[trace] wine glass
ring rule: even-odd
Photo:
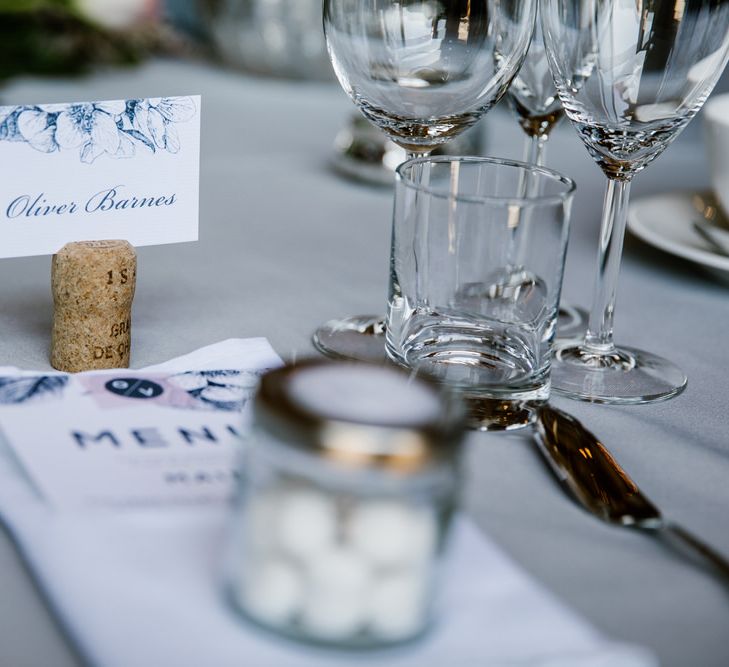
[[[340,84],[367,119],[386,133],[388,137],[405,150],[408,159],[425,155],[475,124],[504,94],[521,64],[528,49],[535,18],[536,0],[488,0],[481,2],[466,0],[323,0],[323,22],[329,55]],[[333,320],[319,328],[313,338],[316,348],[331,356],[371,360],[385,360],[384,318],[375,315]]]
[[[628,347],[616,347],[613,341],[613,320],[617,282],[632,178],[657,157],[699,111],[721,74],[729,56],[729,1],[719,0],[541,0],[541,18],[549,64],[563,107],[589,152],[608,178],[603,211],[593,305],[583,342],[557,344],[552,371],[552,389],[573,398],[604,403],[644,403],[670,398],[685,389],[686,375],[671,362],[653,354]]]
[[[537,20],[528,53],[518,73],[513,80],[507,94],[507,98],[526,136],[522,161],[542,167],[546,166],[546,154],[547,144],[551,131],[563,118],[564,112],[549,69],[544,44],[539,13],[537,8]],[[572,338],[582,334],[587,318],[587,313],[580,308],[567,304],[560,304],[558,318],[558,336],[562,338]]]
[[[538,9],[537,22],[527,55],[519,72],[515,77],[508,91],[507,98],[526,136],[523,158],[523,162],[544,166],[546,159],[546,145],[551,131],[563,117],[564,112],[554,84],[547,60]]]

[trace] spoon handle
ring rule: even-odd
[[[664,541],[672,546],[677,547],[682,551],[688,550],[691,554],[700,556],[704,562],[707,562],[713,566],[715,572],[723,577],[726,583],[729,583],[729,561],[721,554],[691,533],[686,530],[679,525],[671,522],[665,522],[658,534],[666,538]]]
[[[726,257],[729,257],[729,232],[719,228],[712,228],[710,223],[703,221],[693,221],[693,228],[711,247],[716,252]]]

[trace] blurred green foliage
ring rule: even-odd
[[[0,9],[3,13],[22,12],[29,12],[41,9],[56,8],[72,10],[73,4],[72,0],[0,0]]]
[[[0,80],[23,74],[48,75],[79,73],[96,64],[132,63],[138,61],[146,50],[145,37],[140,35],[122,35],[105,30],[87,20],[75,10],[73,0],[0,0]]]

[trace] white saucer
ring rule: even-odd
[[[729,257],[718,253],[712,247],[693,227],[693,220],[701,220],[701,215],[692,202],[695,193],[687,192],[677,192],[637,198],[630,203],[628,217],[628,228],[636,236],[645,242],[666,252],[693,262],[718,273],[722,279],[729,280]]]

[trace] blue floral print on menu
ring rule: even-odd
[[[30,376],[0,377],[0,405],[16,405],[25,403],[29,401],[52,396],[60,397],[69,380],[69,375],[55,375],[53,376]]]
[[[258,384],[262,372],[231,370],[218,370],[216,371],[193,371],[181,373],[167,378],[170,383],[182,389],[202,407],[231,411],[241,411]]]
[[[191,120],[197,112],[193,98],[187,97],[142,99],[62,105],[45,105],[4,107],[0,108],[0,141],[24,142],[37,151],[47,153],[78,149],[81,162],[90,164],[103,155],[115,158],[131,158],[140,145],[154,153],[160,150],[175,154],[182,149],[175,124]]]

